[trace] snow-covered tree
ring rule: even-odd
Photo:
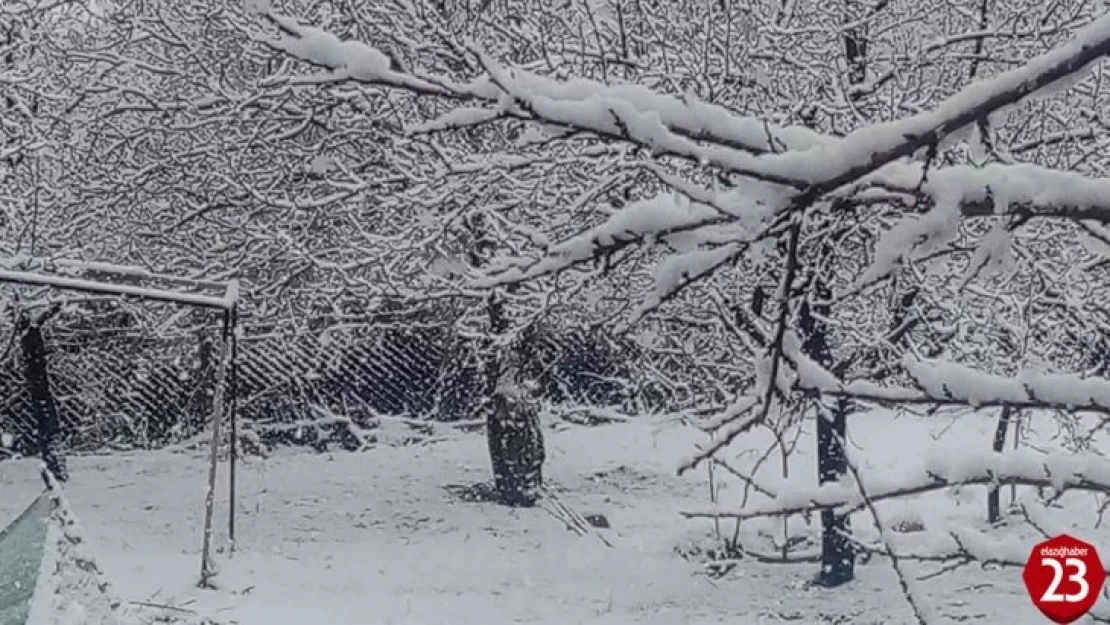
[[[761,478],[732,462],[730,444],[746,433],[765,428],[785,457],[802,427],[817,418],[823,487],[799,496],[762,487],[762,503],[702,512],[734,519],[822,510],[826,534],[826,584],[850,579],[852,553],[868,546],[842,540],[842,523],[860,504],[956,483],[1008,480],[1041,486],[1051,481],[1022,461],[998,460],[988,439],[976,471],[952,473],[943,462],[886,488],[843,449],[853,415],[872,403],[933,410],[1005,408],[1007,437],[1039,414],[1066,430],[1083,470],[1098,464],[1085,447],[1105,424],[1105,292],[1110,213],[1106,206],[1103,55],[1107,47],[1100,3],[855,1],[804,3],[769,0],[482,3],[423,0],[371,3],[110,1],[87,3],[17,2],[0,6],[0,83],[4,84],[0,208],[3,253],[102,258],[200,278],[242,278],[251,323],[308,332],[385,317],[398,328],[418,314],[459,331],[450,357],[485,375],[491,395],[512,350],[548,329],[591,328],[633,343],[708,441],[682,467],[723,466],[750,485]],[[1093,474],[1064,485],[1092,488],[1102,483]]]
[[[598,3],[605,13],[585,12],[597,41],[585,78],[546,58],[516,59],[471,36],[453,50],[464,59],[445,69],[435,59],[397,64],[371,41],[342,38],[278,12],[265,11],[253,35],[267,45],[320,69],[289,79],[294,84],[407,93],[450,109],[409,132],[438,127],[450,140],[462,132],[529,127],[553,134],[550,144],[580,150],[621,147],[625,168],[639,173],[625,200],[604,199],[586,228],[560,233],[561,215],[551,215],[553,234],[531,249],[513,250],[466,274],[473,289],[539,283],[600,263],[607,267],[652,263],[650,287],[630,291],[640,302],[618,317],[626,327],[641,323],[648,315],[704,297],[718,307],[762,293],[760,305],[734,307],[715,321],[740,331],[740,340],[758,353],[752,383],[735,391],[729,406],[704,425],[713,436],[682,468],[688,469],[713,458],[744,432],[797,417],[788,407],[796,395],[865,402],[1105,411],[1104,387],[1055,346],[1055,330],[1029,322],[1031,308],[1050,315],[1077,314],[1076,279],[1061,278],[1060,271],[1102,271],[1091,250],[1108,215],[1099,195],[1106,185],[1072,156],[1079,145],[1097,145],[1098,131],[1064,131],[1051,141],[1048,129],[1070,123],[1050,110],[1098,100],[1101,60],[1110,49],[1106,17],[1092,21],[1093,4],[1066,13],[999,14],[947,5],[884,2],[835,15],[842,30],[821,30],[827,10],[727,4],[715,24],[737,25],[753,39],[749,50],[789,50],[766,60],[780,75],[757,72],[749,95],[765,90],[777,95],[717,105],[723,91],[704,86],[733,66],[728,46],[683,49],[706,60],[679,85],[635,74],[636,61],[651,68],[669,48],[644,45],[644,60],[620,44],[620,34],[690,21],[628,17],[622,10],[636,3]],[[845,514],[843,498],[867,502],[920,488],[906,484],[878,493],[856,463],[842,453],[839,477],[811,495],[774,497],[775,514],[819,509]],[[1002,462],[984,446],[981,471],[927,478],[937,487],[991,478],[1043,484],[1042,467]],[[1081,471],[1056,487],[1101,487],[1094,475]],[[950,10],[952,18],[921,29],[915,15]],[[791,64],[818,75],[820,80],[800,80],[784,68]],[[538,26],[527,20],[514,25],[537,41]],[[703,296],[716,280],[730,299]],[[1015,307],[988,318],[990,309],[1008,298]],[[1042,139],[1035,147],[1023,141],[1033,126]],[[715,516],[750,517],[758,513],[718,511]],[[794,91],[824,88],[813,98]],[[1061,373],[1031,373],[1036,366]]]

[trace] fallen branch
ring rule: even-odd
[[[129,604],[136,606],[148,608],[158,609],[190,614],[197,614],[194,610],[189,609],[166,604],[138,601],[129,601]]]
[[[548,513],[565,524],[569,530],[581,536],[594,535],[607,546],[613,549],[614,545],[599,533],[595,531],[591,523],[584,517],[562,502],[555,493],[548,486],[542,486],[541,491],[543,496],[540,502],[548,502],[550,506],[540,506]]]

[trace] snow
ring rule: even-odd
[[[1110,16],[1105,16],[1080,30],[1071,41],[1004,73],[971,84],[928,111],[903,119],[866,126],[838,139],[800,128],[774,128],[757,118],[738,115],[722,107],[659,94],[639,85],[607,85],[586,79],[556,80],[514,68],[505,68],[478,52],[490,77],[469,85],[453,85],[439,78],[434,83],[392,71],[387,55],[365,44],[341,40],[328,33],[272,13],[268,17],[281,27],[283,35],[263,40],[274,47],[333,71],[320,80],[360,80],[394,85],[422,93],[434,93],[496,105],[499,109],[464,108],[427,126],[431,130],[459,122],[476,123],[514,106],[538,120],[628,138],[658,154],[681,155],[704,166],[711,164],[790,189],[830,192],[871,173],[870,182],[896,182],[895,188],[914,189],[921,176],[921,165],[896,162],[929,144],[930,138],[971,131],[976,119],[996,114],[1022,98],[1043,96],[1081,79],[1110,46]],[[915,220],[924,233],[903,227],[890,241],[889,248],[923,233],[931,243],[950,228],[937,232],[968,199],[992,197],[999,212],[1012,204],[1032,199],[1046,203],[1059,199],[1058,205],[1094,207],[1105,194],[1106,182],[1085,180],[1078,174],[1058,173],[1031,165],[994,165],[981,168],[954,167],[932,172],[924,190],[945,205],[933,219]],[[881,276],[896,259],[888,248],[877,271]],[[1075,178],[1076,186],[1059,183]]]
[[[1016,99],[1014,95],[1035,95],[1038,89],[1044,89],[1083,77],[1090,69],[1092,61],[1105,55],[1110,44],[1110,15],[1104,15],[1078,32],[1070,41],[1028,61],[1024,65],[985,80],[973,82],[931,110],[905,119],[863,127],[847,136],[836,148],[842,158],[836,160],[835,166],[842,174],[823,176],[828,181],[837,179],[846,172],[863,169],[873,170],[891,161],[899,146],[906,144],[907,139],[922,138],[939,131],[940,136],[964,128],[978,117],[995,113],[1005,106],[1012,105]],[[1076,60],[1085,60],[1086,67],[1071,71]],[[978,113],[969,117],[972,110]]]
[[[1110,41],[1110,16],[1105,16],[1080,31],[1072,41],[1031,60],[1027,64],[985,80],[974,82],[929,111],[900,120],[863,127],[836,141],[812,138],[784,153],[755,155],[726,146],[727,142],[701,146],[669,130],[669,121],[657,107],[633,104],[643,98],[654,101],[649,93],[623,93],[584,81],[560,83],[518,71],[500,69],[487,59],[485,64],[495,81],[540,118],[608,134],[625,135],[658,151],[691,157],[702,164],[713,164],[760,179],[803,188],[807,186],[824,187],[826,192],[907,155],[907,147],[926,145],[927,136],[957,131],[981,116],[992,114],[1021,96],[1027,96],[1068,76],[1071,65],[1078,59],[1089,61],[1102,56]],[[755,120],[742,120],[754,129]]]
[[[602,223],[555,244],[545,246],[545,255],[537,261],[523,261],[513,258],[495,261],[486,275],[476,280],[474,286],[481,288],[520,281],[562,271],[576,264],[593,259],[601,250],[617,248],[625,244],[642,243],[646,245],[663,244],[676,252],[666,256],[652,271],[654,288],[635,309],[631,323],[652,311],[691,281],[709,275],[747,249],[747,242],[757,239],[762,231],[761,227],[787,197],[771,185],[753,182],[728,191],[714,192],[686,185],[660,169],[655,174],[676,190],[658,194],[650,198],[633,202],[614,212]],[[724,216],[737,216],[735,221],[723,222]]]
[[[610,247],[655,235],[659,235],[678,230],[688,230],[712,223],[719,213],[707,205],[689,201],[685,196],[673,193],[662,193],[648,199],[634,202],[617,211],[601,224],[550,247],[544,257],[528,266],[503,268],[496,276],[475,281],[478,287],[487,286],[536,277],[560,271],[580,262],[592,259],[597,248]]]
[[[65,498],[57,488],[57,484],[50,478],[53,490],[49,495],[53,509],[46,524],[46,536],[42,561],[26,625],[142,625],[143,621],[126,605],[112,594],[113,590],[98,566],[86,543],[83,532]],[[177,619],[168,619],[163,622],[172,622]]]
[[[1009,402],[1020,404],[1035,400],[1048,404],[1071,409],[1082,408],[1100,410],[1110,409],[1110,381],[1096,377],[1084,377],[1079,374],[1058,374],[1026,369],[1013,378],[988,374],[957,363],[926,359],[917,360],[908,356],[903,363],[929,397],[938,398],[956,398],[967,400],[972,406],[990,402]]]
[[[856,380],[846,384],[835,379],[830,373],[792,349],[785,352],[790,360],[796,364],[797,386],[803,389],[844,394],[879,401],[901,401],[918,402],[929,400],[962,402],[974,407],[1002,405],[1052,407],[1071,411],[1082,410],[1104,413],[1110,410],[1110,382],[1104,378],[1076,373],[1056,373],[1034,369],[1023,369],[1012,377],[991,374],[962,364],[938,359],[917,358],[907,354],[901,363],[921,390],[894,386],[883,386],[867,380]]]
[[[606,105],[615,104],[622,107],[622,112],[633,119],[655,120],[685,136],[714,138],[723,144],[754,153],[762,153],[785,147],[789,149],[804,149],[821,144],[831,143],[834,139],[801,126],[778,127],[767,125],[764,120],[739,115],[722,106],[658,93],[642,85],[626,84],[612,85],[581,78],[559,81],[535,74],[514,69],[512,73],[493,67],[498,79],[510,81],[505,84],[514,95],[523,96],[529,102],[535,100],[557,109],[559,101],[575,108],[565,109],[588,113],[594,121],[610,131],[617,130],[611,113],[605,113]],[[775,145],[770,144],[769,137],[774,137]],[[486,58],[487,67],[493,63]]]
[[[1110,381],[1031,370],[1007,378],[948,361],[907,358],[902,362],[916,388],[892,388],[866,381],[843,384],[800,353],[797,337],[788,332],[783,348],[795,371],[775,360],[757,359],[755,393],[740,398],[702,431],[661,430],[642,416],[599,428],[551,428],[549,473],[559,497],[577,510],[604,512],[614,525],[599,542],[567,532],[549,508],[513,510],[482,503],[464,503],[443,486],[485,480],[489,471],[482,437],[453,432],[421,445],[389,447],[353,428],[365,451],[353,455],[285,453],[241,467],[238,553],[222,558],[216,590],[195,588],[203,457],[166,451],[82,458],[73,462],[73,492],[111,571],[132,598],[176,604],[243,623],[437,623],[441,622],[640,623],[778,622],[908,622],[909,615],[887,565],[861,566],[860,582],[830,593],[803,587],[812,567],[765,566],[740,557],[732,574],[711,582],[700,564],[677,555],[711,543],[707,518],[745,518],[736,533],[762,552],[775,553],[780,530],[814,549],[815,525],[799,514],[820,506],[852,509],[857,538],[905,557],[915,576],[928,569],[916,560],[965,557],[1019,566],[1036,534],[1011,517],[1001,530],[983,523],[983,490],[1008,480],[1024,481],[1021,498],[1033,502],[1033,486],[1068,496],[1068,518],[1031,505],[1026,514],[1106,544],[1107,532],[1089,523],[1098,501],[1084,490],[1106,492],[1110,477],[1104,444],[1081,454],[1066,453],[1055,440],[997,454],[987,452],[993,422],[989,411],[964,417],[941,436],[936,419],[896,418],[885,411],[851,416],[852,456],[863,477],[817,486],[811,452],[790,460],[791,476],[759,473],[760,497],[739,498],[735,481],[710,485],[691,471],[675,477],[672,462],[695,449],[684,470],[713,455],[733,462],[740,482],[770,455],[759,455],[777,406],[761,404],[766,389],[793,386],[915,403],[1031,404],[1110,413]],[[927,112],[832,138],[799,128],[777,128],[718,106],[659,94],[641,86],[553,79],[500,65],[479,53],[489,76],[468,84],[404,72],[390,56],[372,45],[339,37],[272,12],[268,1],[247,0],[246,8],[280,31],[260,41],[328,71],[290,84],[355,81],[444,97],[467,105],[406,130],[419,134],[484,123],[504,116],[590,131],[606,140],[618,138],[702,168],[713,165],[754,179],[731,193],[701,188],[657,166],[649,168],[670,192],[632,203],[577,235],[555,244],[533,233],[545,256],[526,261],[500,259],[476,286],[487,287],[553,274],[631,244],[643,244],[664,257],[653,271],[654,289],[637,309],[637,317],[657,307],[681,287],[739,255],[775,214],[807,207],[846,184],[852,193],[905,193],[918,187],[935,203],[929,212],[903,219],[881,237],[862,284],[884,278],[909,258],[937,250],[955,239],[961,216],[1025,208],[1109,219],[1105,208],[1110,182],[1028,165],[955,166],[923,172],[923,164],[906,162],[938,141],[970,135],[972,157],[986,156],[974,122],[1001,114],[1022,98],[1043,97],[1075,83],[1110,47],[1110,16],[1099,19],[1068,43],[1018,68],[973,84]],[[936,607],[937,619],[1040,622],[1012,570],[952,572],[935,582],[908,581],[914,597]],[[10,268],[0,279],[232,309],[239,298],[236,282],[219,298],[35,274]],[[1010,232],[1000,223],[979,241],[971,271],[1002,272],[1013,266]],[[0,463],[0,515],[33,494],[36,477],[25,462]],[[106,617],[75,603],[38,608],[36,620],[88,622]],[[452,173],[483,170],[543,157],[475,155],[470,161],[443,166]],[[39,592],[44,598],[87,591],[81,577],[59,576]],[[53,533],[52,567],[85,556],[66,553],[73,536]],[[343,192],[275,206],[312,209],[346,197]],[[877,529],[860,522],[865,491],[877,502]],[[703,493],[719,485],[723,496],[708,508]],[[331,164],[318,155],[310,170],[325,174]],[[378,424],[405,430],[411,422],[385,419]],[[338,262],[317,263],[328,270],[352,267]],[[922,526],[920,537],[895,527]],[[328,413],[322,419],[341,424],[346,418]]]
[[[354,79],[373,80],[390,72],[390,61],[388,56],[372,47],[353,40],[344,41],[335,36],[320,29],[304,28],[290,18],[267,13],[282,29],[300,34],[299,38],[285,38],[275,39],[273,43],[292,55],[308,59],[317,64],[329,67],[346,69],[346,75]],[[263,12],[256,6],[253,10]]]
[[[1110,179],[1088,177],[1076,172],[1056,170],[1028,163],[1007,164],[991,163],[980,167],[960,165],[931,169],[921,191],[937,200],[943,198],[954,199],[964,205],[992,201],[994,214],[1004,214],[1013,206],[1029,206],[1036,212],[1064,211],[1080,213],[1106,207],[1106,196],[1110,191]],[[873,185],[908,190],[916,188],[923,175],[921,164],[894,163],[861,180],[861,186]]]
[[[985,434],[980,437],[948,437],[936,443],[930,441],[917,444],[913,459],[908,455],[894,466],[878,471],[869,470],[861,471],[863,490],[872,501],[884,503],[891,499],[909,498],[963,484],[988,485],[1016,480],[1026,484],[1048,484],[1058,493],[1073,487],[1089,487],[1105,493],[1110,483],[1110,460],[1097,453],[1074,454],[1055,449],[1047,453],[1028,447],[997,453],[986,453],[989,438]],[[743,506],[721,505],[687,511],[687,516],[696,517],[751,519],[795,514],[807,508],[833,508],[842,511],[862,511],[865,501],[862,492],[851,478],[820,485],[796,479],[778,483],[762,481],[763,488],[773,496]],[[850,418],[849,431],[859,431],[861,420],[873,428],[873,415],[864,414]],[[854,464],[866,456],[851,448],[849,456]],[[968,417],[970,425],[989,423],[988,419]],[[915,425],[914,424],[887,425],[890,430]],[[904,449],[907,445],[903,443],[895,447]]]
[[[217,282],[158,273],[154,273],[142,267],[131,265],[123,265],[104,262],[53,258],[46,261],[40,261],[46,266],[76,273],[93,272],[109,273],[141,278],[215,288],[226,289],[229,283],[224,282]]]
[[[732,244],[716,248],[692,251],[670,255],[652,271],[655,288],[634,311],[633,320],[638,319],[657,307],[668,298],[689,283],[714,272],[717,268],[735,258],[744,248],[739,244]]]
[[[884,233],[876,245],[874,261],[857,281],[857,288],[874,282],[891,274],[906,259],[931,254],[955,239],[957,235],[961,216],[958,198],[946,196],[938,197],[935,207],[920,217],[909,217],[901,219],[894,228]]]
[[[297,82],[307,83],[349,80],[371,83],[390,84],[424,93],[446,94],[451,87],[464,88],[446,81],[429,82],[394,70],[394,64],[387,54],[370,45],[354,40],[341,40],[336,36],[323,30],[309,26],[256,4],[251,11],[263,16],[277,26],[280,32],[277,36],[255,34],[258,41],[292,56],[331,70],[326,75],[306,78]],[[486,89],[485,94],[491,94],[492,90]]]
[[[1004,274],[1014,269],[1016,261],[1013,249],[1013,241],[1010,229],[1004,223],[996,223],[977,245],[965,280],[972,278],[976,272],[987,277]]]
[[[199,454],[154,452],[74,459],[67,493],[116,592],[130,600],[174,605],[242,625],[331,624],[548,623],[672,624],[822,622],[905,623],[911,619],[888,563],[879,556],[858,567],[859,580],[843,590],[806,588],[815,564],[778,565],[742,560],[722,579],[707,578],[703,566],[678,554],[712,545],[710,522],[681,520],[679,512],[707,503],[705,475],[673,476],[674,461],[703,436],[693,430],[641,418],[597,428],[548,428],[549,478],[560,499],[581,514],[606,514],[613,529],[600,530],[613,547],[572,533],[543,509],[513,510],[489,504],[462,502],[442,487],[486,480],[489,471],[484,437],[460,434],[433,444],[334,454],[287,452],[241,464],[239,539],[235,556],[222,555],[217,591],[196,589],[204,461]],[[981,522],[983,490],[956,495],[936,492],[909,509],[878,502],[888,521],[913,515],[931,530],[923,534],[890,533],[893,548],[917,552],[951,553],[960,546],[981,556],[1026,558],[1035,536],[987,529]],[[986,570],[970,567],[918,584],[914,591],[947,619],[984,615],[986,622],[1043,623],[1025,593],[1018,569]],[[867,453],[861,469],[869,478],[916,457],[945,425],[934,420],[897,418],[884,412],[852,418],[853,442]],[[15,514],[41,490],[35,462],[0,462],[0,519]],[[783,526],[744,523],[744,543],[755,550]],[[813,481],[809,435],[792,467],[793,481]],[[986,446],[993,419],[985,418],[947,435],[977,439]],[[717,474],[723,501],[739,501],[740,487]],[[1105,531],[1087,528],[1073,533],[1098,545],[1110,544]],[[754,435],[729,452],[738,458],[768,440]],[[790,529],[813,537],[817,527],[794,518]],[[877,538],[862,517],[853,523],[865,541]],[[903,566],[915,577],[934,569],[909,561]],[[1059,521],[1067,527],[1081,521],[1078,514]]]
[[[901,120],[864,127],[839,140],[820,140],[815,137],[785,153],[754,155],[721,145],[699,145],[671,131],[670,119],[649,104],[636,104],[641,98],[656,102],[646,89],[632,93],[584,81],[558,83],[523,72],[500,69],[487,60],[486,65],[495,81],[540,118],[613,135],[623,135],[659,151],[688,156],[703,164],[713,164],[758,178],[793,186],[843,184],[842,177],[857,170],[866,173],[907,154],[901,153],[909,143],[937,131],[954,131],[974,120],[961,120],[971,111],[992,112],[1010,100],[1000,101],[1000,93],[1025,93],[1028,87],[1052,76],[1072,58],[1088,55],[1090,47],[1101,45],[1110,34],[1110,18],[1104,18],[1084,31],[1072,42],[1033,60],[1025,66],[984,81],[973,83],[931,111]],[[754,120],[743,120],[753,126],[760,125]]]
[[[844,387],[833,374],[805,354],[801,349],[802,341],[796,332],[789,331],[784,334],[783,349],[783,354],[791,363],[798,382],[808,389],[824,391],[833,391]]]
[[[267,0],[245,0],[244,7],[248,13],[255,15],[264,15],[269,13],[272,9],[271,3]]]

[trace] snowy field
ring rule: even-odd
[[[136,453],[74,459],[67,494],[117,592],[129,600],[173,605],[241,625],[494,624],[905,623],[911,618],[888,562],[877,557],[858,567],[858,581],[837,591],[808,587],[815,564],[777,565],[744,561],[722,577],[707,576],[704,564],[681,554],[714,546],[712,522],[682,519],[680,511],[707,507],[709,492],[704,469],[678,478],[673,470],[700,437],[685,427],[644,419],[630,423],[591,428],[548,429],[548,479],[564,503],[583,514],[605,514],[613,528],[601,531],[612,547],[593,536],[577,536],[545,509],[510,509],[490,504],[463,502],[443,486],[484,481],[489,474],[484,436],[453,432],[430,444],[402,447],[380,446],[360,454],[284,451],[265,461],[251,460],[242,467],[238,551],[230,560],[222,553],[218,590],[196,589],[205,462],[201,453]],[[1017,569],[985,571],[974,565],[920,584],[944,622],[1045,623],[1027,598]],[[954,429],[951,422],[870,414],[852,421],[853,437],[875,469],[911,460],[936,442],[931,434],[987,446],[993,415],[965,419]],[[983,525],[985,495],[979,487],[898,509],[928,524],[946,522]],[[0,463],[0,518],[10,519],[34,498],[40,484],[32,461]],[[745,524],[745,536],[781,526],[781,521]],[[1079,536],[1110,546],[1108,532],[1087,530]],[[791,467],[805,480],[814,473],[803,457]],[[866,535],[869,517],[856,516],[852,524]],[[735,485],[721,492],[722,503],[739,496]],[[803,454],[813,441],[802,439]]]

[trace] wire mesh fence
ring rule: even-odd
[[[178,311],[167,305],[126,306],[113,302],[88,302],[65,309],[40,321],[50,391],[60,425],[62,446],[72,451],[90,451],[108,446],[153,447],[179,440],[200,430],[210,417],[214,385],[216,339],[218,335],[217,314],[202,310]],[[7,434],[10,449],[23,454],[33,450],[40,421],[28,382],[27,350],[21,339],[20,316],[7,315],[0,323],[0,336],[6,337],[5,356],[0,364],[0,429]],[[34,316],[45,312],[31,308],[20,314]]]
[[[340,415],[365,428],[382,414],[440,421],[479,419],[488,390],[482,358],[484,346],[478,340],[463,338],[448,324],[402,324],[390,322],[331,327],[310,333],[246,333],[239,346],[237,395],[239,413],[267,443],[321,444],[327,436],[345,437],[343,427],[317,427],[321,413]],[[529,378],[537,382],[534,397],[538,401],[608,406],[627,403],[632,397],[635,354],[613,340],[580,331],[537,331],[528,343],[522,360]]]
[[[480,418],[485,391],[480,342],[460,336],[449,323],[402,323],[395,321],[338,325],[309,330],[244,324],[240,330],[232,389],[236,410],[246,430],[267,446],[285,443],[324,445],[344,438],[343,428],[325,424],[321,414],[339,415],[357,424],[369,424],[382,414],[448,421]],[[50,379],[61,423],[63,447],[73,452],[106,448],[150,448],[183,441],[202,433],[211,416],[219,345],[218,312],[184,310],[161,304],[112,303],[72,305],[42,325]],[[609,406],[634,400],[637,352],[613,339],[586,331],[541,329],[530,336],[523,362],[537,383],[537,400]],[[10,337],[0,367],[0,431],[6,434],[9,451],[34,454],[35,414],[15,325],[7,314],[0,322],[0,337]]]

